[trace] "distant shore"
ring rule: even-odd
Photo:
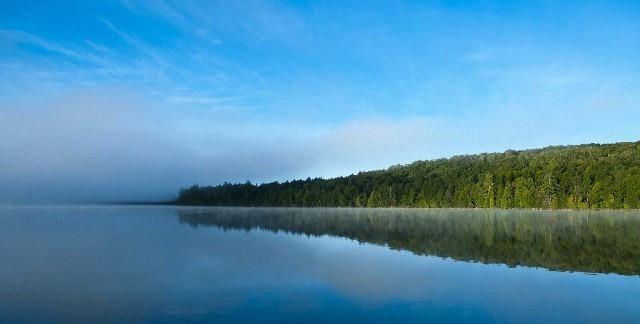
[[[482,208],[559,210],[590,209],[640,209],[640,142],[622,142],[613,144],[591,144],[568,146],[552,146],[544,148],[518,151],[508,150],[502,153],[487,153],[416,162],[406,165],[392,166],[385,170],[362,172],[344,177],[325,179],[320,178],[266,183],[257,185],[250,182],[212,186],[194,186],[181,190],[175,203],[185,205],[303,207],[383,207],[438,208]]]

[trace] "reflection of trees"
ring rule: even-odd
[[[362,242],[385,245],[393,249],[407,250],[420,255],[431,255],[467,261],[541,267],[553,270],[624,274],[629,275],[640,275],[640,216],[636,213],[578,212],[558,212],[550,213],[534,211],[461,210],[361,209],[285,209],[223,208],[178,208],[179,221],[193,226],[211,225],[226,229],[260,229],[310,235],[331,235],[349,238]]]

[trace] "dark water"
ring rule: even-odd
[[[311,209],[112,207],[0,207],[0,323],[186,322],[496,322],[640,322],[640,212],[558,212],[520,211]]]

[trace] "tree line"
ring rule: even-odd
[[[519,208],[572,209],[605,208],[619,209],[640,208],[640,141],[610,144],[590,144],[570,146],[554,146],[538,149],[456,156],[449,158],[414,162],[410,164],[393,166],[385,170],[362,172],[348,176],[329,179],[316,178],[312,179],[265,183],[258,185],[249,182],[237,184],[226,183],[215,186],[193,186],[180,191],[177,203],[187,205],[248,206],[353,207],[410,207],[431,208],[444,207],[483,208]]]

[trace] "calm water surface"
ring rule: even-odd
[[[430,322],[632,322],[640,322],[640,212],[566,212],[445,210],[287,209],[143,207],[74,207],[0,207],[0,323],[117,322],[173,323],[178,322]]]

